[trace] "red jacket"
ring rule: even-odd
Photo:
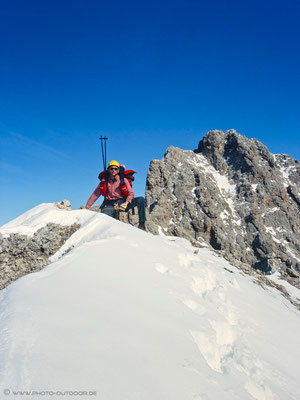
[[[111,179],[110,177],[107,183],[107,194],[106,199],[109,200],[116,200],[124,198],[121,191],[120,186],[120,179],[119,175],[116,175],[115,180]],[[100,186],[100,182],[88,200],[86,206],[87,209],[89,209],[101,195]],[[134,193],[131,186],[126,178],[124,178],[124,181],[128,190],[128,195],[126,199],[127,202],[130,203],[134,197]]]

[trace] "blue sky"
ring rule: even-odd
[[[102,165],[99,136],[108,135],[108,159],[115,159],[138,171],[134,188],[137,195],[144,194],[147,169],[152,158],[162,158],[167,147],[172,145],[186,149],[195,149],[203,135],[211,129],[234,129],[250,138],[254,137],[262,142],[274,153],[286,153],[300,160],[300,129],[299,78],[300,64],[299,39],[300,1],[212,0],[208,1],[156,0],[79,1],[75,0],[0,0],[0,164],[1,170],[0,225],[40,203],[69,199],[75,209],[84,204],[97,184],[97,177]]]

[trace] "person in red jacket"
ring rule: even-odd
[[[128,211],[136,206],[138,207],[139,221],[139,228],[145,231],[145,223],[146,219],[145,208],[145,201],[143,197],[134,197],[134,193],[131,186],[126,178],[123,179],[126,186],[126,198],[122,192],[120,185],[120,175],[119,177],[120,166],[117,161],[113,160],[108,165],[108,170],[109,176],[107,182],[107,189],[105,193],[100,188],[101,182],[96,188],[88,200],[85,207],[88,210],[100,196],[104,195],[105,198],[101,206],[101,212],[109,216],[114,217],[116,216],[116,208],[122,211]]]

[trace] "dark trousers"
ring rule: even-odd
[[[135,207],[139,208],[138,209],[139,220],[139,224],[144,223],[146,220],[145,205],[145,201],[144,197],[136,197],[131,201],[133,202],[129,203],[125,211],[127,212]],[[121,204],[125,202],[125,199],[117,199],[119,200],[112,201],[104,200],[104,201],[101,206],[101,213],[103,213],[111,217],[116,218],[117,214],[117,210],[114,208],[114,204],[117,203],[119,207]]]

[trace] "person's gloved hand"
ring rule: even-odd
[[[119,206],[119,210],[121,211],[125,211],[127,207],[128,203],[129,202],[125,202],[123,203]]]

